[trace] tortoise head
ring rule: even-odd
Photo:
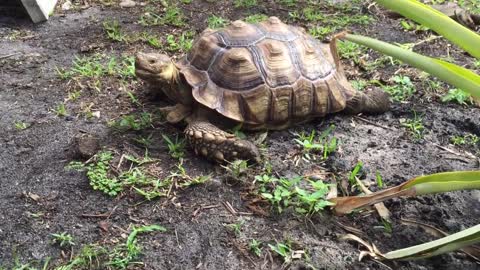
[[[154,85],[163,84],[168,84],[172,83],[177,80],[178,76],[178,70],[173,62],[169,56],[164,54],[150,53],[142,53],[140,52],[136,54],[135,63],[135,72],[138,77]]]

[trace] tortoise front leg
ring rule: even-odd
[[[206,121],[198,120],[194,120],[189,124],[185,130],[185,133],[188,141],[196,153],[218,162],[231,161],[238,159],[243,159],[258,162],[260,161],[260,155],[257,147],[249,141],[240,139],[235,136],[220,129],[214,125]]]

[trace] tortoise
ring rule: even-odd
[[[336,56],[336,52],[331,50],[329,45],[322,43],[306,33],[304,29],[285,24],[276,17],[271,17],[264,21],[256,24],[249,24],[238,19],[225,28],[218,30],[207,29],[196,39],[188,54],[175,63],[168,55],[153,53],[137,53],[135,63],[136,75],[156,88],[160,88],[166,97],[176,105],[165,108],[167,121],[171,123],[177,123],[185,119],[188,124],[185,130],[187,140],[196,153],[218,162],[244,159],[259,162],[260,156],[257,147],[250,141],[241,139],[221,129],[216,125],[225,127],[241,123],[242,129],[251,130],[267,129],[278,130],[333,113],[343,111],[354,114],[362,112],[369,113],[379,113],[387,111],[390,105],[389,96],[383,91],[375,89],[365,92],[356,91],[347,80]]]

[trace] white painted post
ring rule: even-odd
[[[48,19],[49,15],[54,9],[55,6],[57,2],[57,0],[20,0],[27,11],[30,17],[34,23],[45,21]]]

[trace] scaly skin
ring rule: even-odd
[[[218,162],[231,161],[237,159],[242,159],[256,162],[260,162],[260,155],[257,147],[252,143],[246,140],[239,139],[234,135],[226,132],[218,128],[214,125],[208,122],[200,120],[193,120],[184,131],[188,141],[197,155],[201,155],[207,158]]]

